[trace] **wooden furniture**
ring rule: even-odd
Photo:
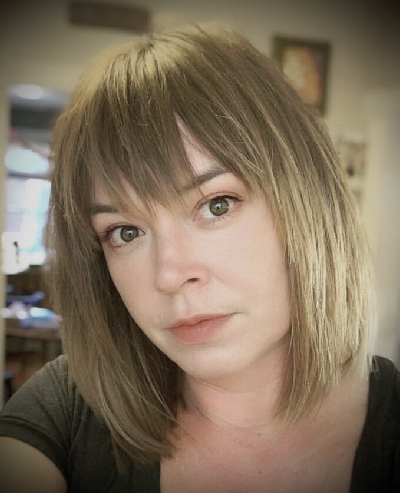
[[[7,399],[37,371],[48,362],[60,355],[62,351],[61,338],[61,332],[59,328],[37,327],[21,327],[19,320],[12,318],[4,318],[5,324],[6,347],[5,356],[5,372],[12,372],[7,374],[7,386],[5,386],[5,394],[4,398]]]
[[[3,373],[4,391],[3,400],[3,404],[5,404],[11,396],[13,392],[12,381],[14,374],[11,370],[4,370]]]
[[[60,329],[49,328],[45,327],[21,327],[19,320],[12,318],[5,318],[5,330],[6,338],[12,338],[20,340],[24,347],[24,341],[34,340],[36,341],[40,341],[42,350],[41,352],[43,364],[57,357],[61,352],[61,336]],[[7,343],[6,345],[6,352],[7,350]]]

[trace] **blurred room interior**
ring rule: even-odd
[[[2,244],[0,291],[2,314],[0,321],[0,365],[3,374],[0,390],[5,399],[46,362],[62,352],[59,316],[52,311],[49,289],[44,282],[46,255],[43,238],[49,192],[49,148],[52,126],[82,70],[91,58],[107,47],[131,40],[143,33],[172,28],[188,22],[219,22],[237,29],[269,56],[273,56],[300,91],[306,65],[299,54],[310,53],[319,69],[324,62],[324,72],[315,83],[322,101],[315,102],[338,150],[350,184],[356,196],[372,248],[376,270],[375,285],[378,301],[376,353],[391,359],[400,366],[400,224],[398,218],[400,206],[400,17],[397,8],[386,2],[345,1],[325,2],[318,0],[196,0],[185,2],[178,0],[110,0],[79,2],[63,0],[14,1],[0,6],[0,151],[2,157],[0,217]],[[284,45],[286,52],[278,51]]]

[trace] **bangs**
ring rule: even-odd
[[[122,54],[111,63],[90,100],[86,110],[90,120],[85,128],[82,161],[92,184],[96,182],[106,191],[115,206],[124,210],[132,205],[126,202],[125,185],[132,187],[140,200],[148,205],[155,201],[167,205],[180,198],[180,193],[185,183],[193,180],[195,175],[185,150],[182,134],[178,124],[176,112],[172,105],[167,88],[160,82],[157,67],[149,68],[148,57],[136,59],[136,66],[132,66],[131,56],[127,53]]]
[[[93,190],[94,181],[103,188],[116,208],[125,210],[133,205],[127,202],[126,185],[132,187],[140,200],[147,206],[156,201],[167,207],[182,198],[182,189],[195,179],[195,174],[185,150],[183,139],[186,137],[213,161],[240,178],[249,189],[254,189],[265,178],[266,168],[258,164],[262,161],[257,149],[266,148],[249,141],[250,127],[262,129],[262,120],[254,120],[257,110],[249,111],[248,102],[242,98],[243,89],[233,79],[225,80],[212,65],[204,64],[204,53],[197,53],[187,39],[176,37],[172,40],[160,34],[137,44],[126,45],[116,53],[104,54],[86,72],[77,87],[70,109],[66,114],[70,127],[79,128],[79,136],[73,147],[79,150],[73,159],[78,174],[87,178],[86,190]],[[221,47],[221,72],[224,73],[223,51]],[[239,114],[235,120],[231,117],[234,110]],[[237,101],[236,108],[232,108],[232,99]],[[75,193],[72,187],[70,197]],[[75,185],[80,180],[72,180]]]

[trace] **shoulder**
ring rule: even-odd
[[[394,492],[400,491],[400,371],[393,362],[383,357],[375,356],[373,360],[373,366],[370,374],[368,408],[367,416],[354,463],[352,493],[360,491],[367,492]],[[357,483],[362,489],[356,488]]]
[[[31,446],[49,459],[63,475],[70,491],[76,492],[93,491],[98,492],[127,490],[126,482],[130,480],[130,474],[118,477],[114,459],[110,433],[103,421],[95,415],[78,390],[69,370],[67,357],[60,356],[35,373],[9,400],[0,414],[0,436],[12,438]]]
[[[62,355],[47,364],[30,378],[9,400],[5,405],[0,414],[0,436],[12,438],[25,443],[38,450],[52,461],[63,474],[67,476],[69,453],[74,437],[79,431],[83,415],[90,419],[91,412],[77,390],[74,382],[68,371],[68,361],[66,356]]]
[[[68,370],[68,361],[66,355],[61,355],[53,360],[47,363],[30,378],[20,389],[25,390],[33,387],[38,388],[44,383],[48,384],[57,382],[58,384],[62,383],[66,385],[69,378],[70,378]]]
[[[51,409],[53,413],[57,412],[57,408],[62,406],[64,410],[69,410],[70,406],[77,394],[75,385],[68,371],[68,362],[66,356],[62,355],[47,364],[33,375],[25,384],[21,386],[5,405],[0,416],[2,421],[8,416],[13,415],[23,420],[29,403],[30,413],[41,412],[44,408]]]
[[[387,420],[395,420],[400,426],[400,371],[392,361],[383,357],[375,356],[373,360],[373,365],[370,377],[370,386],[369,413],[371,417],[380,418]]]
[[[75,391],[74,384],[68,372],[68,364],[66,356],[62,355],[54,360],[46,364],[43,368],[38,371],[26,382],[18,390],[5,405],[1,415],[2,417],[21,406],[26,401],[34,400],[40,398],[40,402],[49,403],[57,397],[62,399],[64,404]]]

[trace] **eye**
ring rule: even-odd
[[[129,225],[130,226],[121,226],[115,228],[109,232],[109,239],[112,246],[122,246],[127,243],[131,242],[140,235],[140,231],[137,227]]]
[[[211,213],[215,216],[220,216],[226,213],[230,210],[230,206],[229,199],[226,197],[218,197],[209,201],[209,209]]]
[[[200,212],[203,219],[216,219],[230,213],[235,204],[240,200],[236,197],[226,196],[218,196],[209,200],[200,206]]]

